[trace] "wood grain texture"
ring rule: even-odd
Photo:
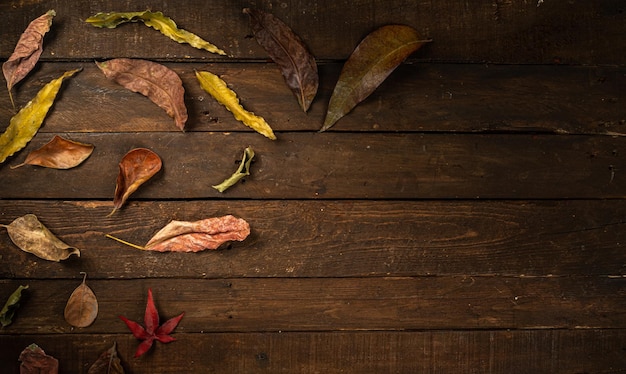
[[[586,330],[449,331],[383,332],[327,332],[209,333],[193,334],[176,332],[172,335],[179,340],[166,345],[157,343],[153,350],[140,360],[131,358],[138,342],[131,334],[92,334],[42,335],[38,337],[39,344],[47,352],[61,361],[61,373],[82,373],[116,340],[126,373],[211,373],[215,372],[244,373],[343,373],[348,372],[371,373],[511,373],[530,372],[540,374],[599,373],[618,373],[626,369],[626,360],[623,352],[626,341],[625,329],[599,330]],[[22,349],[32,342],[31,336],[14,336],[4,336],[0,343],[0,361],[5,363],[6,374],[19,373],[17,358]]]
[[[5,265],[0,270],[0,279],[74,279],[80,271],[86,271],[91,279],[163,278],[322,277],[446,276],[454,275],[481,276],[620,276],[626,273],[626,255],[623,249],[626,233],[623,215],[626,206],[623,201],[482,201],[240,201],[232,200],[133,202],[113,217],[106,217],[112,208],[111,201],[0,201],[0,223],[5,224],[26,213],[35,213],[44,224],[62,240],[82,250],[80,259],[73,258],[60,264],[44,261],[21,251],[11,243],[6,232],[0,232],[0,254]],[[247,219],[253,232],[243,243],[236,242],[228,249],[191,254],[141,252],[104,237],[108,233],[137,244],[145,244],[151,236],[171,220],[192,220],[230,214]]]
[[[471,329],[588,328],[626,328],[626,289],[622,278],[596,277],[478,277],[468,276],[446,277],[324,278],[271,278],[104,280],[91,279],[88,284],[98,299],[99,309],[98,318],[89,328],[75,329],[63,319],[63,310],[72,290],[82,281],[77,274],[76,280],[22,280],[0,281],[2,290],[13,290],[23,283],[29,283],[28,295],[12,325],[4,334],[22,334],[125,333],[127,328],[118,317],[119,313],[136,321],[143,321],[147,288],[153,288],[154,298],[162,318],[168,319],[185,311],[185,315],[176,332],[229,332],[314,331],[377,330]]]
[[[605,67],[513,66],[451,64],[411,64],[400,67],[368,98],[335,125],[330,131],[389,132],[542,132],[562,134],[625,134],[626,118],[625,94],[623,88],[626,84],[625,68]],[[185,101],[189,115],[186,131],[251,131],[239,122],[223,107],[201,89],[194,75],[194,70],[206,70],[221,76],[238,95],[246,108],[264,117],[275,131],[317,131],[321,128],[330,97],[341,68],[341,63],[320,64],[320,90],[308,114],[298,111],[298,104],[286,85],[277,67],[271,64],[247,63],[164,63],[182,77],[186,92]],[[175,132],[172,119],[148,99],[107,80],[92,61],[63,63],[44,63],[13,91],[18,107],[29,101],[43,85],[64,71],[81,67],[83,71],[64,84],[59,98],[40,132]],[[0,123],[7,123],[13,114],[8,95],[0,95]]]
[[[116,133],[72,134],[72,140],[95,145],[95,150],[89,159],[78,167],[65,171],[29,166],[11,170],[8,165],[21,163],[27,152],[50,140],[50,134],[38,134],[28,147],[0,167],[3,177],[0,192],[2,198],[108,199],[112,197],[120,159],[129,150],[139,147],[149,148],[163,159],[163,170],[130,197],[134,199],[227,198],[288,199],[398,199],[467,198],[534,199],[563,198],[619,198],[624,196],[626,162],[622,155],[626,154],[626,138],[576,136],[519,135],[369,134],[345,133],[279,133],[277,141],[271,141],[255,133],[171,133]],[[234,172],[243,150],[250,145],[257,155],[245,183],[236,186],[221,194],[209,186],[219,183]]]
[[[197,34],[224,49],[231,56],[238,59],[268,59],[266,54],[250,36],[251,30],[242,8],[255,7],[271,12],[292,27],[318,59],[345,59],[363,37],[376,28],[391,23],[405,24],[413,27],[426,38],[432,38],[433,42],[415,54],[416,58],[432,61],[521,63],[622,64],[626,62],[624,45],[610,42],[623,35],[626,30],[626,13],[621,2],[596,0],[568,3],[553,1],[538,6],[538,1],[516,1],[482,0],[469,3],[461,0],[431,1],[382,0],[336,1],[250,1],[206,2],[195,0],[139,2],[131,4],[113,0],[97,2],[80,0],[69,3],[56,0],[19,1],[11,0],[0,3],[0,13],[12,21],[0,24],[0,34],[9,36],[0,40],[0,56],[5,59],[11,52],[19,36],[30,20],[53,8],[57,11],[52,36],[47,38],[44,58],[81,59],[132,57],[155,59],[197,59],[222,61],[228,59],[173,42],[156,31],[139,24],[123,25],[114,30],[93,28],[83,20],[99,11],[141,11],[149,7],[155,11],[162,11],[176,21],[179,26]]]

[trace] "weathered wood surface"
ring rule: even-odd
[[[625,68],[615,67],[513,66],[453,64],[413,64],[399,67],[372,95],[328,131],[389,132],[540,132],[564,134],[626,134],[626,107],[623,102],[626,79]],[[295,98],[285,84],[277,67],[272,64],[246,63],[165,63],[181,76],[184,84],[189,115],[186,131],[252,131],[232,117],[230,113],[200,88],[194,75],[194,70],[207,70],[220,75],[236,91],[245,107],[264,117],[275,131],[316,131],[321,128],[332,90],[337,80],[341,65],[330,63],[320,65],[321,87],[309,112],[300,111]],[[175,130],[173,120],[148,99],[107,80],[93,62],[78,61],[66,63],[43,63],[29,79],[17,86],[14,94],[18,105],[28,102],[43,85],[68,70],[82,67],[83,71],[65,83],[54,110],[48,116],[40,132],[167,132]],[[0,120],[5,124],[13,114],[8,95],[0,95]]]
[[[66,82],[42,129],[27,147],[0,166],[0,224],[32,212],[62,240],[83,250],[81,256],[55,264],[16,249],[0,227],[0,301],[21,284],[30,285],[14,323],[0,331],[0,372],[17,373],[19,352],[34,341],[61,361],[61,373],[83,373],[115,340],[128,373],[342,373],[607,373],[626,371],[626,272],[625,231],[626,79],[626,13],[621,1],[333,1],[159,1],[148,4],[114,1],[11,0],[0,3],[0,59],[6,59],[29,21],[52,8],[57,12],[40,64],[14,91],[18,106],[24,105],[44,84],[67,70],[82,66],[83,71]],[[367,33],[389,22],[408,24],[433,41],[408,58],[372,95],[326,133],[318,133],[343,61]],[[253,39],[243,7],[258,7],[272,12],[293,27],[320,61],[320,90],[308,114],[302,113],[276,67]],[[171,118],[147,99],[106,80],[92,61],[116,57],[135,57],[161,61],[182,76],[190,115],[186,132],[177,131]],[[193,220],[226,214],[244,217],[253,227],[250,237],[217,250],[193,254],[141,252],[104,237],[107,233],[141,245],[170,220]],[[231,56],[221,57],[178,44],[141,24],[127,24],[113,30],[95,29],[82,21],[98,11],[147,9],[164,11],[182,26],[224,48]],[[127,205],[110,217],[118,161],[132,147],[150,147],[164,159],[163,171],[133,195]],[[140,360],[132,358],[137,343],[117,315],[142,321],[147,289],[152,288],[163,319],[186,311],[170,345],[159,344]],[[221,75],[239,95],[244,106],[267,119],[279,137],[273,142],[249,130],[198,87],[193,70],[208,70]],[[56,134],[97,146],[92,157],[76,169],[60,171],[28,166],[10,169]],[[72,290],[80,283],[84,271],[101,304],[97,321],[86,329],[73,329],[63,320],[63,308]],[[232,173],[248,144],[257,152],[251,175],[222,195],[210,187]],[[7,94],[0,94],[0,131],[13,114]]]
[[[80,271],[86,271],[92,279],[151,278],[326,277],[358,277],[463,275],[476,276],[618,276],[625,273],[626,255],[623,248],[626,242],[623,213],[626,207],[622,200],[524,201],[328,201],[220,200],[133,202],[112,217],[106,217],[112,209],[111,201],[82,201],[0,200],[0,222],[5,224],[22,215],[35,212],[46,226],[64,241],[82,250],[81,259],[73,258],[59,265],[41,260],[14,247],[6,234],[0,235],[0,253],[5,264],[0,270],[1,278],[34,279],[60,278],[75,279]],[[194,254],[141,252],[104,237],[108,233],[137,244],[143,244],[171,219],[192,220],[207,216],[219,216],[225,213],[247,218],[252,228],[251,237],[242,243],[233,243],[230,249]]]
[[[623,348],[626,338],[626,329],[557,330],[438,331],[396,332],[332,332],[204,333],[197,334],[177,333],[179,341],[164,345],[159,343],[148,357],[123,362],[127,372],[170,373],[192,372],[197,373],[343,373],[347,372],[370,373],[525,373],[619,373],[626,363]],[[132,357],[136,347],[136,339],[129,334],[66,334],[61,337],[57,335],[38,335],[38,340],[46,352],[60,359],[62,372],[81,373],[116,341],[121,357]],[[32,343],[31,336],[5,336],[6,348],[0,351],[0,362],[12,362],[22,347]],[[7,373],[18,373],[16,366],[10,369]],[[354,354],[354,347],[360,347],[358,354]]]
[[[416,58],[431,61],[474,62],[607,64],[626,64],[626,46],[617,42],[626,30],[626,14],[622,1],[578,1],[574,3],[532,0],[522,1],[482,0],[469,2],[460,0],[431,1],[381,0],[335,1],[210,1],[182,0],[175,3],[162,0],[148,3],[133,3],[110,0],[95,3],[89,0],[66,1],[40,0],[32,1],[8,0],[0,3],[0,13],[12,22],[2,22],[0,30],[0,57],[7,58],[19,36],[30,20],[53,8],[58,13],[55,21],[58,25],[43,57],[47,59],[86,59],[120,57],[134,57],[156,59],[191,59],[224,60],[228,59],[169,41],[157,32],[139,24],[121,25],[118,30],[98,29],[86,24],[83,20],[99,11],[140,11],[149,8],[162,11],[174,19],[181,27],[193,32],[221,47],[235,59],[266,59],[267,55],[252,38],[247,16],[241,12],[244,7],[255,7],[272,12],[292,27],[318,59],[345,59],[363,37],[376,28],[389,23],[406,24],[415,27],[424,37],[434,39]]]

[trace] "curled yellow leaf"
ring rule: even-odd
[[[235,118],[256,131],[270,139],[275,140],[276,137],[268,123],[262,117],[258,116],[253,113],[246,110],[240,103],[236,93],[230,89],[224,81],[216,75],[206,71],[196,71],[196,76],[202,88],[233,114]]]

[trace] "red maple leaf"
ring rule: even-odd
[[[137,339],[142,340],[137,349],[134,356],[136,358],[147,352],[153,344],[155,339],[163,343],[167,343],[177,340],[169,335],[176,327],[184,315],[184,312],[179,315],[168,320],[159,327],[159,315],[154,303],[151,289],[148,289],[148,296],[144,319],[145,328],[138,323],[130,320],[121,315],[119,316],[126,324],[132,333]]]

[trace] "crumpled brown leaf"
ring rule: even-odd
[[[314,57],[309,51],[304,43],[292,29],[282,21],[273,15],[256,9],[246,8],[242,11],[250,16],[250,23],[257,41],[280,68],[286,84],[292,91],[296,97],[302,109],[307,112],[318,90],[319,82],[317,65]]]
[[[355,106],[366,98],[389,76],[403,60],[429,40],[422,40],[412,27],[401,25],[388,25],[379,28],[371,33],[362,40],[345,63],[331,97],[323,126],[320,131],[324,131],[330,128],[341,118],[352,110]]]
[[[121,208],[131,194],[135,192],[139,187],[157,173],[161,169],[162,165],[161,159],[157,154],[150,150],[145,148],[137,148],[128,152],[122,159],[119,164],[119,170],[114,197],[114,208],[111,214],[113,214],[117,209]]]
[[[121,361],[117,353],[117,345],[115,342],[112,347],[106,351],[102,353],[96,361],[92,364],[88,370],[87,374],[124,374],[124,370],[121,364]]]
[[[6,80],[9,93],[13,107],[15,107],[11,91],[13,86],[23,79],[34,67],[39,59],[43,51],[43,40],[44,36],[49,30],[52,24],[52,19],[56,14],[54,10],[49,11],[31,22],[20,37],[14,51],[7,61],[2,66],[3,74]]]
[[[223,244],[230,241],[244,241],[250,233],[250,225],[243,219],[230,215],[219,217],[214,217],[192,222],[186,221],[179,221],[173,220],[153,236],[144,247],[133,244],[109,235],[106,236],[122,243],[138,249],[165,252],[169,251],[176,252],[198,252],[207,249],[211,250],[219,248]]]
[[[94,145],[77,142],[63,138],[59,136],[55,135],[53,139],[40,148],[29,153],[24,162],[18,165],[10,167],[13,169],[26,165],[34,165],[51,168],[60,169],[69,169],[77,166],[89,157],[93,151]]]
[[[81,328],[90,326],[95,320],[98,314],[98,303],[95,295],[89,286],[86,285],[86,273],[82,273],[84,276],[82,283],[73,291],[68,300],[64,312],[64,318],[72,326]]]
[[[33,343],[24,349],[19,356],[20,366],[20,374],[57,374],[59,369],[59,363],[57,359],[46,354],[38,345]]]
[[[96,62],[97,65],[107,78],[123,86],[131,91],[140,93],[147,97],[153,102],[164,110],[171,117],[175,120],[175,124],[179,129],[184,131],[185,124],[188,118],[187,109],[184,102],[184,90],[181,79],[175,72],[163,65],[150,61],[139,59],[118,58],[105,61],[100,63]]]
[[[38,219],[34,214],[27,214],[16,219],[8,225],[0,224],[0,227],[6,227],[9,235],[15,245],[25,252],[31,253],[42,259],[56,262],[67,259],[72,255],[80,256],[80,252],[77,248],[67,245],[51,233]]]

